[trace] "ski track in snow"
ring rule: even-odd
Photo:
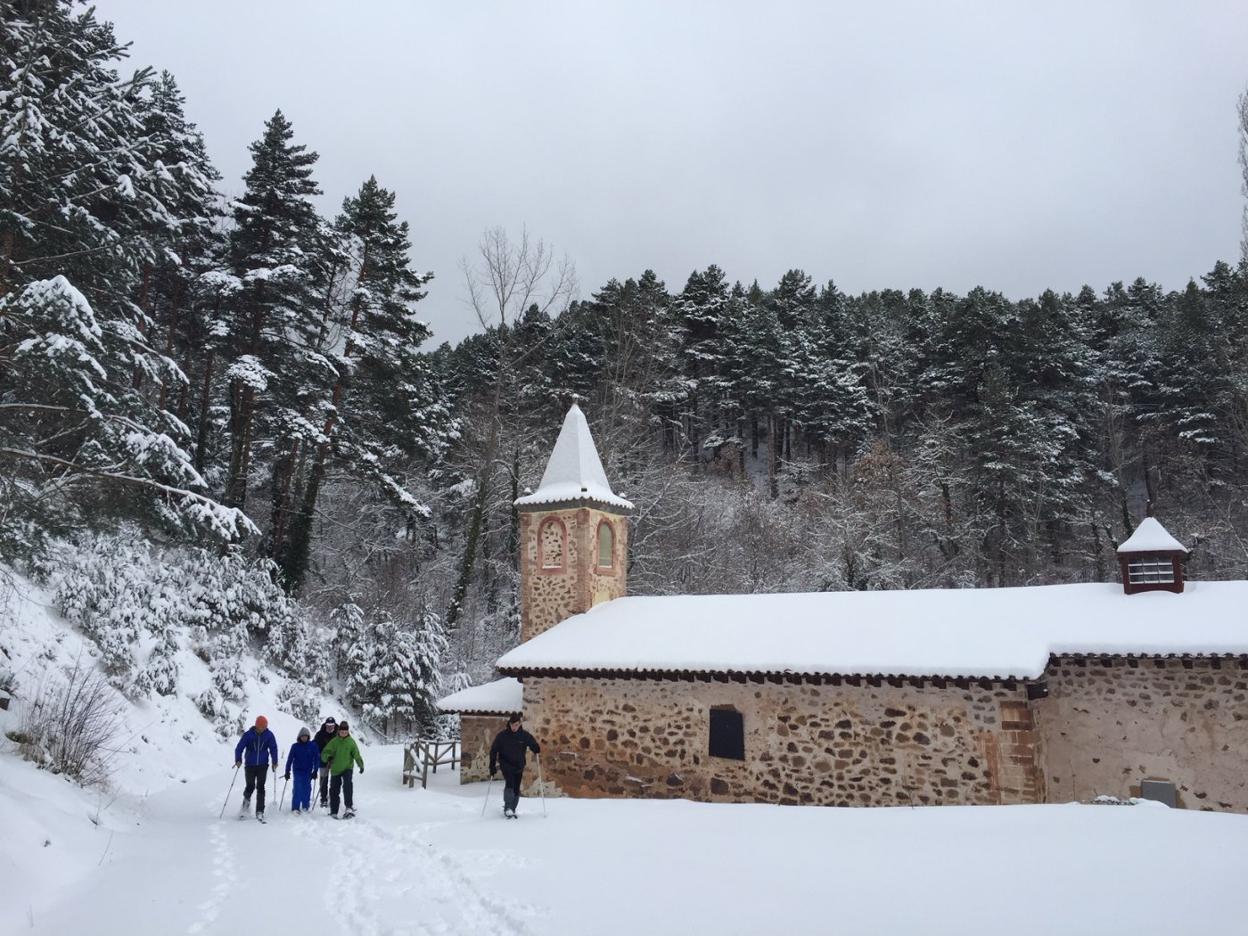
[[[530,931],[508,906],[487,896],[449,855],[435,848],[423,834],[428,824],[388,829],[358,817],[339,821],[327,830],[321,822],[303,821],[296,834],[322,836],[332,843],[337,856],[331,879],[341,884],[325,894],[326,911],[346,911],[358,936],[415,936],[419,934],[457,934],[469,932],[505,936],[522,936]],[[411,920],[400,923],[384,922],[377,917],[376,908],[411,905]],[[394,920],[393,910],[385,915]]]
[[[226,820],[222,819],[212,822],[209,828],[212,853],[212,875],[215,882],[212,887],[208,899],[197,905],[196,909],[202,916],[194,922],[186,929],[189,936],[206,932],[215,923],[223,903],[235,887],[237,881],[235,856],[224,827]]]

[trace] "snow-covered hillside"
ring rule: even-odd
[[[17,918],[36,912],[69,884],[99,867],[121,840],[144,833],[148,802],[165,791],[208,778],[220,781],[222,800],[233,768],[232,728],[221,734],[222,720],[209,721],[194,700],[214,683],[211,666],[191,650],[189,638],[180,635],[173,655],[178,669],[178,690],[172,695],[155,694],[137,701],[106,685],[107,700],[117,715],[117,729],[106,753],[108,783],[86,788],[20,758],[18,742],[27,710],[42,690],[56,688],[74,668],[101,673],[101,651],[98,645],[55,611],[51,591],[5,569],[5,586],[0,592],[0,664],[11,673],[18,692],[8,711],[0,712],[0,876],[0,933]],[[244,720],[259,713],[267,714],[284,753],[301,723],[276,702],[288,681],[259,660],[245,653],[232,662],[241,680],[241,696],[231,712]],[[311,701],[323,715],[342,715],[342,704],[325,695]]]

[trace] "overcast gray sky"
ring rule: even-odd
[[[1248,83],[1248,7],[1242,2],[947,3],[395,2],[98,0],[98,9],[132,45],[133,62],[172,70],[231,193],[237,193],[261,124],[279,105],[293,121],[297,139],[321,153],[316,175],[329,213],[371,173],[398,194],[399,213],[411,223],[416,267],[437,274],[421,309],[440,339],[457,339],[475,328],[456,265],[486,227],[529,228],[575,260],[584,296],[608,281],[653,269],[677,292],[692,269],[718,262],[732,278],[770,286],[792,266],[853,292],[885,287],[966,290],[978,283],[1016,296],[1145,276],[1173,289],[1237,253],[1241,204],[1234,110],[1236,94]]]

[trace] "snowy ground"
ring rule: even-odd
[[[456,775],[440,772],[428,792],[400,786],[401,750],[361,742],[368,771],[357,780],[359,817],[349,822],[271,811],[268,825],[236,820],[241,778],[224,819],[217,819],[233,772],[232,750],[181,693],[136,703],[118,698],[124,722],[110,795],[88,791],[21,760],[0,731],[0,932],[134,936],[220,933],[481,934],[820,933],[870,933],[1151,934],[1243,932],[1247,917],[1248,817],[1145,807],[1077,806],[844,809],[696,804],[682,801],[550,800],[545,818],[539,801],[525,800],[518,822],[503,821],[499,785],[483,818],[484,785],[458,786]],[[0,645],[25,686],[92,653],[90,642],[51,611],[46,595],[27,583],[17,601],[0,610]],[[281,679],[253,659],[245,659],[247,711],[268,713],[284,756],[298,723],[274,706]],[[183,687],[192,692],[210,677],[200,660],[183,651]],[[0,712],[0,729],[16,727],[18,711]],[[325,697],[322,713],[343,714],[340,705]]]
[[[0,932],[96,934],[291,932],[374,934],[622,934],[715,932],[956,933],[1007,928],[1012,934],[1237,932],[1248,914],[1248,890],[1241,886],[1248,846],[1248,817],[1144,807],[1076,806],[847,809],[693,804],[682,801],[549,800],[547,818],[536,800],[525,800],[517,822],[500,819],[497,783],[485,818],[481,814],[484,785],[460,787],[443,771],[429,792],[400,787],[400,749],[364,749],[368,772],[357,781],[359,817],[349,822],[274,813],[268,825],[236,820],[237,790],[224,820],[217,818],[231,773],[228,759],[208,775],[104,812],[99,829],[84,818],[95,798],[10,757],[0,757],[0,819],[6,828],[0,871]],[[53,871],[65,883],[52,891],[37,884]]]

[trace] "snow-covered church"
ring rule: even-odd
[[[1248,811],[1248,581],[1184,582],[1185,547],[1150,516],[1118,548],[1122,582],[985,589],[644,597],[627,597],[628,501],[612,492],[582,411],[571,405],[538,490],[515,501],[521,520],[522,643],[496,661],[502,679],[446,697],[440,707],[461,714],[464,781],[485,778],[489,742],[509,711],[523,710],[527,728],[541,740],[547,792],[576,796],[682,797],[701,800],[839,805],[1007,804],[1144,796],[1188,808]]]

